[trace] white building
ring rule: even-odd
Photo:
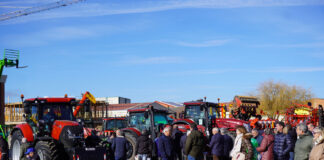
[[[122,97],[100,97],[96,98],[96,101],[104,101],[108,103],[109,104],[127,104],[131,103],[131,99]]]

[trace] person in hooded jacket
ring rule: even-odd
[[[251,142],[252,134],[247,134],[247,131],[245,127],[241,125],[240,125],[236,127],[236,133],[237,135],[234,142],[234,146],[230,154],[230,155],[232,158],[236,158],[238,155],[238,153],[243,153],[245,156],[245,160],[251,160],[253,156],[253,150]]]
[[[311,151],[309,156],[309,160],[324,160],[324,129],[322,128],[316,127],[315,129],[314,127],[313,134],[314,138],[313,139],[314,145]]]
[[[142,135],[138,137],[135,149],[135,154],[139,160],[144,160],[151,159],[152,155],[151,157],[152,152],[153,144],[152,140],[149,137],[149,135],[147,130],[143,130],[142,133]]]
[[[191,123],[193,124],[190,124],[190,131],[191,131],[188,137],[187,138],[185,148],[185,154],[188,155],[188,160],[199,160],[203,159],[204,155],[203,152],[205,151],[206,141],[206,140],[202,132],[198,131],[197,125],[195,123]]]
[[[271,132],[270,128],[266,128],[264,131],[264,133],[262,141],[259,147],[256,148],[256,149],[261,155],[261,160],[273,160],[274,158],[273,152],[274,142],[274,137],[271,133]]]

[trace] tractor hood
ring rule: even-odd
[[[80,124],[74,121],[62,120],[56,120],[53,125],[52,132],[51,134],[54,139],[59,140],[60,136],[61,133],[64,127],[69,126],[74,126],[78,127],[79,125]],[[81,125],[80,127],[82,128]]]

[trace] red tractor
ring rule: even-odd
[[[125,137],[129,143],[130,147],[131,146],[127,153],[127,158],[131,160],[133,160],[135,156],[135,152],[134,154],[136,143],[136,139],[141,135],[141,131],[145,129],[149,131],[151,139],[154,141],[157,136],[158,133],[160,133],[165,125],[168,125],[172,123],[172,119],[168,117],[168,115],[173,113],[167,109],[159,108],[153,104],[156,104],[154,103],[150,105],[149,106],[131,109],[128,110],[129,115],[127,128],[122,129],[125,134]],[[153,145],[153,150],[155,150],[154,147]]]
[[[180,130],[184,132],[189,129],[189,125],[192,123],[196,123],[199,130],[203,132],[207,136],[211,135],[212,128],[214,127],[223,128],[227,128],[231,131],[234,131],[237,125],[241,125],[245,126],[248,130],[250,129],[249,124],[248,122],[241,120],[230,118],[221,118],[220,109],[222,109],[219,105],[218,103],[206,102],[202,100],[186,102],[184,104],[185,110],[182,119],[178,119],[173,122],[173,124],[177,124],[178,125]]]
[[[33,98],[31,99],[26,99],[23,104],[26,122],[15,127],[10,134],[11,136],[11,142],[12,160],[19,160],[20,152],[21,140],[24,136],[34,147],[41,160],[63,160],[67,159],[74,160],[98,159],[104,160],[107,158],[105,148],[97,145],[88,145],[84,137],[83,126],[76,122],[73,112],[73,107],[79,105],[74,98]]]
[[[103,122],[102,130],[105,134],[106,132],[110,133],[114,132],[118,129],[122,129],[127,127],[127,118],[125,117],[108,117],[110,118],[105,118],[104,117]]]

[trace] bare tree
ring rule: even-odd
[[[290,86],[282,82],[266,81],[259,86],[258,91],[258,96],[261,103],[260,107],[259,108],[273,115],[278,111],[282,113],[284,113],[286,109],[287,108],[293,105],[294,103],[305,104],[313,97],[313,95],[310,89],[306,89],[294,85]]]

